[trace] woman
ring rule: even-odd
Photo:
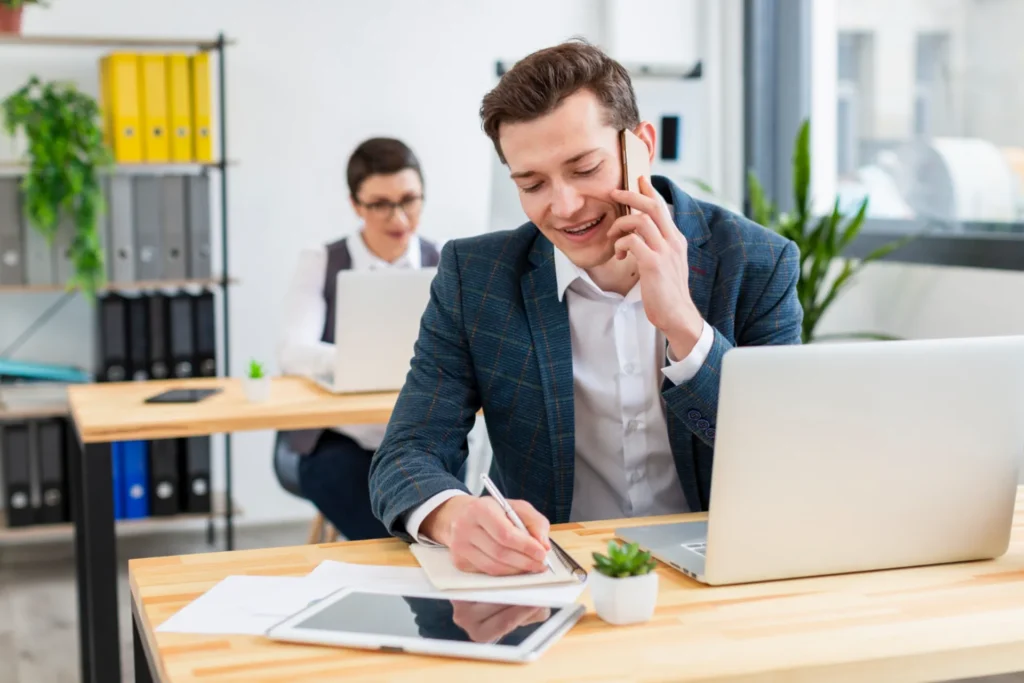
[[[373,138],[361,143],[349,159],[347,177],[352,206],[363,222],[359,233],[317,248],[302,251],[287,297],[284,334],[279,347],[279,364],[283,373],[311,377],[334,373],[334,284],[339,270],[436,267],[439,259],[438,247],[416,235],[424,197],[423,178],[418,159],[403,142],[390,138]],[[384,436],[386,425],[361,425],[283,433],[290,446],[303,456],[299,459],[299,484],[302,495],[311,501],[346,539],[357,540],[390,536],[384,526],[372,513],[367,480],[371,458]]]

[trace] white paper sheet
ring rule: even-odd
[[[525,605],[556,606],[574,603],[585,588],[584,584],[532,587],[499,590],[437,591],[421,568],[353,564],[326,560],[305,577],[229,576],[164,622],[155,631],[198,634],[222,634],[263,635],[269,628],[312,603],[343,587],[351,587],[394,594],[410,593],[428,597]]]
[[[229,576],[160,625],[155,631],[200,634],[229,634],[262,635],[272,626],[317,600],[340,588],[338,584],[327,583],[304,577]]]
[[[395,593],[408,592],[431,597],[525,605],[556,606],[574,603],[585,588],[585,583],[487,590],[437,591],[429,580],[425,571],[418,567],[396,567],[356,564],[325,560],[307,576],[312,580],[339,586],[350,586]]]

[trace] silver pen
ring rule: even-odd
[[[521,519],[500,492],[486,473],[481,473],[481,480],[485,488],[501,507],[507,516],[517,528],[529,535],[529,532]],[[549,558],[545,556],[545,564],[550,571],[554,574],[554,568]]]

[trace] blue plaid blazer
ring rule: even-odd
[[[449,488],[468,490],[459,476],[467,456],[467,435],[482,407],[493,451],[492,475],[507,497],[526,499],[553,523],[567,522],[572,504],[575,459],[573,372],[567,304],[557,298],[553,246],[531,222],[516,229],[451,241],[443,249],[408,375],[383,440],[372,461],[369,482],[373,510],[392,533],[408,541],[403,516],[432,496]],[[693,379],[677,387],[668,381],[662,388],[671,445],[682,487],[691,507],[706,510],[709,503],[720,371],[723,355],[736,345],[800,344],[802,312],[796,293],[800,255],[796,244],[736,214],[692,198],[664,177],[654,176],[653,185],[673,206],[675,223],[687,238],[691,296],[707,322],[715,328],[714,343],[704,365]]]

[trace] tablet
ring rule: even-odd
[[[220,393],[222,390],[219,388],[209,388],[207,389],[178,389],[168,390],[159,394],[146,398],[144,403],[196,403],[210,396]]]
[[[266,634],[271,640],[462,658],[494,660],[510,662],[528,662],[536,659],[579,620],[586,608],[580,604],[551,607],[526,606],[452,599],[412,594],[398,595],[348,588],[340,590],[311,605],[269,629]]]

